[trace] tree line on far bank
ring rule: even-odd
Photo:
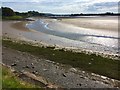
[[[21,19],[33,16],[38,16],[51,17],[67,17],[65,16],[69,17],[80,16],[105,16],[106,15],[115,16],[118,15],[116,16],[120,15],[119,13],[113,13],[109,12],[98,14],[81,14],[83,13],[79,14],[69,14],[59,15],[47,13],[39,13],[38,11],[34,11],[22,12],[16,12],[12,9],[8,7],[1,7],[0,10],[0,15],[1,15],[3,19],[8,19],[6,18],[11,19]]]
[[[20,19],[24,19],[28,17],[35,16],[44,16],[44,13],[40,13],[36,11],[20,12],[17,12],[12,9],[8,7],[1,7],[0,10],[0,16],[2,16],[2,19],[15,19],[13,20]]]

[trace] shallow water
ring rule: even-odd
[[[47,34],[51,36],[51,40],[55,35],[54,40],[57,40],[55,41],[59,40],[55,44],[61,44],[58,42],[61,41],[61,43],[63,39],[63,45],[64,47],[64,43],[67,47],[67,45],[70,46],[81,48],[94,51],[105,52],[103,53],[117,54],[118,52],[118,39],[120,39],[118,36],[118,32],[114,31],[104,30],[88,29],[74,26],[70,25],[57,22],[57,20],[54,20],[48,23],[49,22],[44,21],[44,19],[40,19],[36,20],[36,21],[32,23],[27,25],[28,28],[36,30],[43,33]],[[48,43],[49,45],[49,42]]]

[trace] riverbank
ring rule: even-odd
[[[55,62],[44,58],[41,54],[37,55],[37,56],[24,51],[24,50],[25,48],[27,51],[27,47],[30,47],[28,46],[23,49],[20,48],[20,46],[18,45],[15,47],[17,47],[22,51],[15,49],[11,49],[11,47],[6,47],[4,42],[3,53],[3,63],[10,66],[16,70],[17,72],[21,72],[25,71],[29,72],[38,76],[41,76],[45,78],[47,82],[51,82],[51,85],[58,85],[63,88],[86,88],[84,87],[91,88],[107,88],[119,87],[119,84],[117,80],[111,79],[107,77],[95,74],[96,73],[91,73],[87,71],[84,71],[79,68],[74,68],[69,65],[65,64],[62,64],[55,61]],[[34,47],[38,48],[35,46],[34,46],[30,49],[33,49],[37,50]],[[49,49],[53,49],[52,48],[48,48],[46,52],[48,52]],[[43,52],[45,52],[44,48],[42,51]],[[24,47],[22,45],[21,43],[21,47]],[[40,51],[42,50],[39,47]],[[16,46],[14,45],[12,45],[14,47]],[[29,52],[31,51],[29,48]],[[55,55],[51,56],[52,57]],[[23,45],[25,45],[24,43]],[[59,55],[61,55],[60,53]],[[11,46],[10,44],[9,45]],[[56,53],[55,54],[56,56]]]
[[[40,47],[35,45],[31,45],[26,43],[19,42],[15,42],[8,40],[3,40],[3,46],[14,49],[24,52],[27,52],[32,54],[40,58],[48,59],[49,60],[60,63],[72,66],[73,67],[77,67],[85,71],[92,72],[112,78],[120,80],[119,75],[120,73],[119,72],[118,65],[120,62],[119,60],[115,60],[107,58],[104,58],[98,55],[97,57],[95,54],[86,55],[88,54],[82,53],[78,53],[67,51],[62,50],[64,49],[59,50],[61,49],[55,50],[55,48],[53,47],[45,47],[44,49],[44,46]]]

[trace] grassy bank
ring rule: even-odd
[[[2,66],[2,86],[3,90],[10,88],[36,88],[36,86],[28,83],[21,80],[19,79],[21,78],[19,78],[14,74],[11,72],[9,68]]]
[[[5,20],[20,20],[24,18],[22,16],[18,16],[14,15],[16,16],[7,16],[9,17],[3,16],[2,19]]]
[[[76,53],[68,51],[60,50],[54,50],[54,47],[50,47],[44,48],[42,47],[32,46],[28,44],[22,44],[10,41],[11,40],[3,40],[3,46],[14,49],[24,52],[27,52],[32,54],[41,58],[47,59],[57,62],[64,64],[70,65],[74,67],[77,67],[81,69],[86,71],[91,72],[102,75],[112,78],[120,80],[120,68],[118,68],[118,66],[120,62],[119,60],[113,60],[108,58],[104,58],[100,56],[96,56],[95,54],[88,55],[84,53]]]

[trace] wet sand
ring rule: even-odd
[[[95,29],[106,30],[118,31],[118,17],[96,17],[86,18],[88,17],[84,18],[86,17],[80,17],[82,18],[70,19],[63,19],[59,21],[61,22],[73,25],[80,27],[87,28]]]
[[[26,26],[26,24],[29,22],[25,21],[16,21],[15,23],[11,24],[11,27],[16,29],[17,30],[26,31],[30,31]]]
[[[25,39],[25,35],[26,37],[28,33],[29,34],[33,32],[35,32],[35,30],[29,29],[26,27],[27,26],[25,25],[30,23],[30,21],[3,21],[2,24],[2,36],[5,37],[9,37],[15,39],[13,38],[20,39]]]

